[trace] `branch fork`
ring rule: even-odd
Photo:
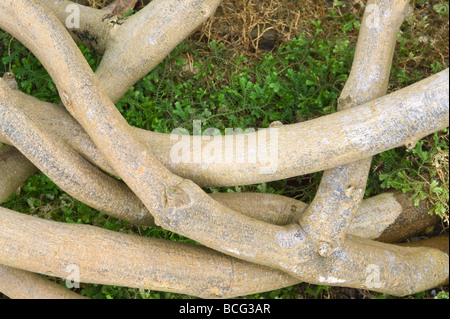
[[[339,112],[322,119],[341,146],[317,151],[318,163],[298,145],[297,136],[309,136],[318,144],[324,134],[306,132],[320,126],[319,119],[296,125],[271,124],[280,131],[279,173],[271,174],[254,174],[261,168],[256,165],[243,173],[242,167],[212,166],[195,176],[195,165],[183,167],[180,174],[165,162],[170,144],[168,137],[131,128],[113,104],[134,84],[154,67],[182,40],[213,13],[220,0],[191,1],[155,0],[137,14],[119,24],[114,18],[94,9],[83,8],[82,27],[92,36],[81,39],[80,32],[66,29],[64,7],[70,2],[43,0],[4,0],[0,5],[0,26],[17,38],[35,54],[54,79],[66,111],[23,95],[5,81],[0,79],[0,141],[15,146],[24,157],[77,197],[120,218],[145,225],[157,225],[195,240],[206,247],[199,247],[158,241],[115,233],[80,225],[69,225],[39,220],[0,208],[0,263],[12,268],[64,277],[63,265],[74,259],[83,270],[85,282],[97,282],[181,292],[204,297],[231,297],[303,281],[311,283],[363,288],[395,295],[406,295],[434,287],[448,281],[448,254],[436,249],[421,247],[404,247],[378,242],[351,234],[352,226],[363,206],[363,198],[372,154],[391,148],[405,145],[448,125],[448,69],[405,89],[385,96],[397,33],[410,8],[407,0],[369,0],[368,5],[379,9],[366,12],[362,22],[355,58],[349,78],[339,100]],[[242,184],[295,176],[322,169],[326,170],[314,201],[299,213],[297,203],[285,198],[273,198],[289,211],[284,224],[278,225],[245,213],[245,204],[205,193],[200,186]],[[105,56],[95,75],[79,51],[72,37],[77,41],[86,41]],[[60,243],[79,240],[80,236],[88,238],[94,252],[80,251],[74,253]],[[30,103],[68,120],[49,126],[45,113],[30,110]],[[118,263],[96,262],[101,250],[110,255],[109,245],[121,253],[110,257]],[[374,284],[367,280],[367,272],[374,269],[383,280]],[[105,170],[121,178],[125,184],[107,176],[91,163],[100,163]],[[266,214],[273,215],[273,206],[257,203],[250,210],[266,209]],[[132,270],[128,277],[121,279],[120,265],[129,265]],[[163,266],[149,263],[150,257],[172,262]],[[98,154],[78,154],[89,144]],[[46,252],[37,261],[27,258],[42,249]],[[46,227],[53,230],[38,241],[39,230]],[[385,127],[406,131],[396,136]],[[83,184],[98,192],[83,192]],[[110,281],[101,276],[102,271],[110,274]],[[33,229],[27,235],[24,224]],[[61,256],[53,260],[47,258],[54,255]],[[202,267],[208,267],[205,278]],[[80,132],[74,138],[70,132]],[[381,25],[373,27],[374,20]],[[100,250],[95,246],[104,243]]]

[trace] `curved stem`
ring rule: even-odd
[[[146,75],[164,59],[171,51],[214,13],[221,0],[153,0],[141,10],[127,19],[114,33],[113,40],[108,43],[105,53],[96,73],[104,91],[111,99],[115,103],[137,82]]]
[[[100,208],[103,212],[135,224],[153,225],[153,219],[137,197],[132,194],[123,184],[98,172],[69,148],[49,134],[42,126],[37,127],[35,123],[22,114],[15,114],[27,128],[23,130],[15,129],[17,142],[23,152],[29,156],[51,179],[72,195],[96,208]],[[351,234],[374,239],[379,238],[386,242],[398,242],[420,232],[436,222],[436,216],[427,215],[427,207],[415,207],[407,200],[401,199],[407,195],[392,195],[386,194],[374,198],[368,199],[358,211],[356,220],[351,225],[349,230]],[[290,198],[268,194],[237,194],[209,194],[217,201],[241,213],[266,222],[281,225],[298,222],[306,204]],[[0,150],[0,171],[3,177],[0,181],[0,197],[5,199],[36,171],[35,167],[18,151],[8,145]],[[36,141],[31,142],[25,137],[31,134],[40,136],[39,141],[42,151],[38,157],[35,150]],[[13,103],[6,103],[8,113],[18,112]],[[99,197],[93,198],[92,194],[102,194],[101,201],[97,202]],[[106,184],[110,188],[104,193]],[[64,156],[57,155],[64,151]],[[55,158],[49,162],[47,158]],[[10,129],[7,134],[13,134]],[[4,126],[8,126],[5,121]]]
[[[14,192],[24,184],[22,183],[32,175],[37,172],[37,168],[22,155],[18,150],[13,147],[5,145],[7,146],[0,147],[0,170],[1,174],[0,185],[0,203],[2,203]]]
[[[52,0],[37,0],[38,3],[52,11],[64,25],[76,42],[93,49],[99,54],[103,54],[105,51],[108,44],[112,39],[112,36],[115,26],[119,23],[125,22],[117,16],[109,14],[103,11],[69,1],[61,0],[56,1]]]
[[[171,51],[214,13],[221,0],[153,0],[137,13],[128,18],[124,18],[95,9],[79,5],[67,1],[37,0],[40,4],[53,11],[76,41],[95,49],[97,53],[104,55],[100,65],[97,70],[97,75],[106,93],[114,103],[119,101],[122,96],[139,80],[146,75],[168,55]],[[79,18],[77,27],[68,26],[67,21],[73,11],[77,11]]]
[[[410,195],[401,193],[385,193],[362,201],[361,205],[349,228],[349,234],[361,237],[385,242],[396,243],[401,242],[410,237],[421,233],[440,220],[438,216],[428,214],[428,207],[423,203],[416,207],[408,198]],[[279,195],[260,193],[211,193],[210,197],[224,205],[249,217],[275,225],[284,226],[298,222],[301,216],[308,205],[295,199]],[[0,151],[0,176],[5,177],[0,180],[0,199],[5,200],[31,176],[37,169],[32,163],[15,148],[5,145]]]
[[[388,236],[403,240],[414,234],[418,233],[429,225],[434,224],[435,220],[428,215],[426,207],[419,213],[406,198],[406,195],[383,194],[364,201],[361,206],[356,217],[351,225],[349,233],[368,238],[384,238]],[[299,201],[278,195],[268,194],[226,193],[222,194],[211,194],[212,197],[226,205],[249,216],[280,225],[285,225],[297,220],[307,205]],[[34,283],[36,275],[19,270],[4,266],[0,266],[0,283],[3,279],[9,284],[0,285],[3,293],[11,297],[45,297],[53,292],[53,288],[47,287],[42,278]],[[234,283],[233,293],[237,295],[244,295],[272,289],[278,285],[279,277],[262,272],[258,275],[258,266],[253,267],[250,263],[247,268],[240,269],[243,273],[234,273]],[[88,279],[100,283],[116,284],[101,277]],[[15,168],[20,171],[21,165],[28,162],[16,149],[15,152],[23,158]],[[0,184],[9,185],[11,180],[19,180],[10,174],[11,178],[0,180]],[[255,288],[247,283],[249,273],[254,274]],[[15,285],[16,280],[25,278],[30,285],[23,284]],[[93,252],[92,259],[97,260],[101,257],[94,254],[103,255],[103,251]],[[9,193],[4,188],[0,187],[0,198]],[[259,275],[264,276],[266,285],[260,285],[260,279],[256,279]],[[64,291],[53,296],[53,298],[63,297],[67,298]],[[290,281],[282,281],[283,284],[289,285],[298,281],[293,279]],[[46,269],[37,267],[32,270],[45,273]],[[0,165],[0,175],[5,176],[4,167]],[[15,265],[22,268],[31,269],[21,263]],[[396,227],[397,221],[401,221],[401,231]],[[189,264],[195,262],[190,259],[184,259],[184,262]],[[29,240],[33,242],[39,242],[38,238]],[[428,222],[424,223],[423,218],[428,219]],[[76,242],[72,242],[73,245],[81,245]],[[26,236],[34,236],[28,232]],[[170,268],[164,271],[171,272]],[[45,294],[41,291],[46,288]],[[422,222],[422,227],[417,226]],[[49,258],[56,253],[51,253]],[[50,273],[56,273],[51,269]],[[53,263],[52,269],[56,268]],[[410,219],[409,223],[404,221]],[[91,264],[90,260],[85,262]],[[72,249],[70,246],[65,249]],[[153,288],[151,285],[146,288]],[[2,271],[7,268],[6,272]]]
[[[368,102],[386,94],[391,67],[398,31],[409,9],[409,0],[372,0],[367,3],[366,11],[363,17],[354,59],[350,75],[339,99],[338,110],[344,110]],[[357,212],[364,195],[368,176],[371,165],[371,158],[361,160],[324,171],[319,188],[313,201],[302,216],[299,222],[302,227],[312,238],[320,243],[319,253],[326,256],[343,243],[350,224]]]
[[[113,167],[150,210],[155,211],[155,221],[167,229],[177,232],[215,249],[249,261],[281,269],[292,275],[307,281],[361,288],[366,287],[378,291],[399,295],[420,291],[443,282],[448,278],[448,255],[432,249],[404,248],[348,237],[340,248],[324,261],[316,252],[317,247],[298,226],[292,225],[285,227],[275,226],[253,220],[217,203],[210,198],[195,184],[172,174],[151,155],[151,151],[138,139],[112,103],[102,91],[93,73],[60,23],[31,0],[6,0],[0,6],[0,12],[5,18],[0,22],[9,32],[20,36],[20,40],[34,52],[49,72],[56,84],[66,107],[80,123]],[[403,114],[399,122],[406,121],[413,131],[430,127],[432,120],[448,117],[448,101],[439,101],[425,94],[419,99],[423,102],[437,102],[443,109],[417,121],[413,119],[424,113]],[[364,273],[371,264],[376,266],[383,281],[382,286],[369,287]],[[356,127],[358,131],[366,129],[366,124],[377,116],[373,116],[362,125],[361,121],[346,121],[345,127]],[[370,143],[366,141],[355,141],[358,149],[369,150],[373,145],[373,140],[369,139]],[[31,20],[39,32],[20,33]],[[372,137],[378,139],[384,123],[378,121]],[[436,76],[444,81],[448,79],[448,71]],[[404,103],[391,95],[390,100],[394,103]],[[399,270],[400,274],[391,274],[392,266]],[[353,110],[342,111],[349,117]],[[373,113],[366,107],[358,110]],[[46,48],[45,55],[41,48],[44,44]],[[57,66],[50,62],[60,61]]]
[[[298,283],[299,280],[273,269],[245,262],[197,245],[138,236],[121,233],[86,225],[59,223],[25,215],[0,207],[0,264],[66,279],[72,273],[75,265],[80,282],[122,286],[178,293],[207,298],[229,298],[277,289]]]
[[[57,183],[59,187],[75,198],[94,208],[112,216],[135,224],[148,225],[154,225],[153,217],[139,200],[125,184],[100,172],[69,147],[62,141],[48,133],[39,122],[34,122],[15,105],[10,97],[11,90],[0,78],[0,132],[23,154],[51,179]]]
[[[29,216],[8,210],[0,207],[0,263],[34,272],[65,278],[69,276],[76,267],[81,282],[123,286],[188,294],[205,298],[228,298],[262,292],[296,284],[299,280],[278,271],[225,256],[201,246],[118,233],[85,225],[59,223]],[[334,283],[351,284],[341,278],[349,278],[348,273],[357,268],[341,268],[342,255],[334,259],[336,268],[329,265],[319,267],[327,270],[316,281],[320,284]],[[386,273],[393,271],[388,264],[368,264],[370,270],[375,272],[379,281],[374,283],[368,280],[367,285],[374,284],[379,288],[387,282]],[[424,256],[434,259],[434,263],[442,263],[441,259],[436,257],[436,250],[420,248],[396,248],[401,252],[406,252],[409,258],[425,252]],[[409,281],[402,282],[400,278],[396,288],[407,293],[412,290],[404,287]],[[376,246],[375,242],[356,240],[362,245]],[[415,267],[415,264],[401,264],[400,272],[404,268]],[[418,276],[421,269],[417,268],[412,272]],[[361,268],[357,260],[353,260],[354,266]],[[436,285],[439,278],[426,285]],[[304,264],[305,270],[313,265]],[[363,270],[364,277],[369,274]],[[427,289],[422,286],[415,289]]]
[[[15,268],[9,267],[4,265],[0,265],[0,292],[12,299],[86,299],[86,298],[54,282],[47,280],[38,274],[29,272]]]
[[[424,202],[417,206],[409,199],[410,195],[399,192],[382,194],[363,200],[349,226],[348,231],[349,235],[375,240],[387,243],[397,243],[402,242],[413,236],[423,233],[429,227],[436,224],[441,219],[436,215],[430,215],[428,205]],[[222,204],[249,217],[280,226],[286,226],[293,223],[298,223],[308,206],[307,204],[295,199],[279,195],[258,193],[212,193],[211,197]]]

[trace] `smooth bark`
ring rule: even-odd
[[[9,265],[8,269],[15,273],[10,267],[16,267],[30,271],[63,278],[71,277],[75,268],[82,282],[122,286],[180,293],[206,298],[228,298],[262,292],[296,284],[299,280],[282,272],[226,256],[201,246],[119,233],[85,225],[59,223],[25,215],[0,207],[0,264]],[[401,248],[413,254],[426,251],[430,253],[428,258],[435,258],[435,250],[420,248]],[[341,281],[325,272],[317,281]],[[383,273],[381,272],[379,285],[385,285]],[[10,286],[11,274],[3,273]],[[434,259],[434,263],[442,263],[441,259]],[[415,266],[403,265],[407,268]],[[405,285],[400,281],[397,285]]]
[[[0,132],[23,154],[44,173],[70,195],[92,207],[114,217],[136,224],[145,225],[154,225],[153,217],[126,185],[120,181],[101,172],[91,165],[77,153],[56,137],[48,133],[40,123],[32,120],[15,105],[9,95],[11,91],[7,85],[0,79]]]
[[[96,78],[65,29],[55,17],[31,0],[7,1],[0,6],[0,12],[5,18],[1,23],[7,31],[17,36],[41,61],[54,80],[65,106],[83,127],[120,176],[153,214],[157,224],[191,238],[207,246],[235,257],[279,269],[308,282],[334,285],[338,284],[361,288],[368,287],[365,272],[368,266],[374,265],[385,280],[381,286],[369,288],[379,291],[398,295],[407,294],[426,289],[430,285],[437,285],[448,279],[448,255],[432,249],[403,248],[347,236],[343,244],[325,260],[317,253],[318,246],[295,224],[283,227],[268,224],[246,217],[211,199],[194,183],[174,175],[155,159],[150,149],[138,139],[110,100],[102,90]],[[428,127],[438,119],[449,115],[442,112],[448,107],[448,101],[438,101],[444,110],[422,118],[414,127],[411,123],[418,114],[404,114],[400,121],[406,121],[414,129]],[[32,21],[38,32],[31,30],[26,34],[19,32],[26,27],[26,21]],[[346,120],[344,128],[355,126],[361,129],[366,127],[367,122],[362,126],[360,119],[357,123]],[[359,150],[374,146],[357,140]],[[395,266],[401,274],[393,278],[390,268]],[[435,76],[448,80],[448,71]],[[432,101],[427,95],[431,88],[419,100]],[[43,44],[48,48],[45,53],[40,49]],[[396,103],[396,97],[391,95],[389,100]],[[57,67],[49,61],[59,61]],[[373,133],[379,136],[381,131],[377,129]],[[378,128],[385,123],[377,121]],[[352,112],[353,108],[339,113]],[[374,113],[366,107],[366,112]]]
[[[0,146],[0,172],[1,176],[0,183],[0,203],[2,203],[24,183],[31,175],[37,172],[37,168],[30,162],[16,149],[10,146]]]
[[[80,15],[80,23],[78,28],[68,27],[66,22],[69,14],[66,10],[71,3],[67,1],[39,0],[40,4],[53,11],[71,33],[75,40],[92,47],[104,56],[97,71],[98,80],[103,84],[103,89],[113,102],[117,102],[127,92],[129,88],[146,75],[168,55],[174,48],[212,15],[219,4],[221,0],[153,0],[140,11],[126,19],[122,17],[106,13],[99,10],[77,5]]]
[[[298,279],[288,276],[283,272],[245,262],[216,252],[201,246],[115,232],[91,226],[61,223],[45,220],[11,211],[0,207],[0,264],[66,279],[76,266],[82,282],[122,286],[186,294],[206,298],[228,298],[276,289],[298,283]]]

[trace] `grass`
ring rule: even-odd
[[[318,5],[316,1],[274,1],[263,9],[253,5],[243,5],[243,0],[227,0],[222,4],[216,15],[176,48],[165,60],[127,92],[116,106],[131,125],[154,131],[168,133],[180,126],[192,131],[193,120],[202,120],[202,128],[216,127],[223,132],[225,128],[254,128],[267,127],[271,122],[294,123],[336,112],[336,101],[346,81],[351,65],[363,9],[357,0],[352,7],[342,1],[334,1],[334,5]],[[372,196],[394,189],[410,194],[410,198],[415,204],[425,200],[430,208],[430,213],[441,216],[444,231],[448,231],[448,129],[429,136],[418,142],[412,149],[400,148],[382,153],[374,157],[365,197]],[[409,85],[448,67],[448,3],[444,1],[426,1],[416,0],[412,2],[414,14],[405,21],[398,36],[397,46],[391,73],[390,92]],[[35,174],[1,206],[59,222],[88,224],[112,230],[177,241],[190,240],[160,228],[136,227],[103,214],[70,197],[43,174]],[[0,29],[0,74],[9,71],[16,73],[20,90],[43,100],[60,103],[54,83],[38,60],[16,40]],[[297,198],[308,203],[313,199],[321,178],[321,172],[264,184],[226,188],[207,188],[207,192],[269,192]],[[246,297],[280,299],[393,298],[388,296],[355,289],[302,284]],[[190,298],[184,295],[111,286],[82,284],[80,292],[91,298],[114,299],[157,299]],[[448,286],[407,297],[415,299],[448,298]],[[102,59],[87,48],[79,47],[94,71]],[[277,33],[269,39],[263,37],[272,29]],[[92,5],[103,5],[104,1],[90,1]]]

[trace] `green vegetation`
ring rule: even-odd
[[[193,120],[201,120],[203,129],[214,127],[223,132],[225,128],[254,128],[267,127],[271,122],[294,123],[336,112],[336,103],[351,67],[361,13],[345,9],[342,1],[334,1],[335,7],[327,11],[326,16],[310,22],[312,32],[299,34],[273,51],[256,54],[245,54],[215,40],[204,42],[191,38],[184,41],[157,67],[127,92],[116,106],[131,125],[149,130],[168,133],[179,126],[192,131]],[[372,196],[393,189],[408,193],[415,204],[425,200],[429,203],[430,213],[439,215],[448,228],[448,129],[421,140],[411,149],[401,148],[385,152],[374,157],[365,196]],[[416,13],[406,21],[398,38],[398,46],[393,65],[390,92],[406,86],[448,67],[448,47],[443,41],[448,42],[435,30],[448,19],[448,5],[443,1],[414,1]],[[159,228],[137,227],[110,217],[94,210],[63,192],[42,173],[31,178],[1,206],[61,222],[90,224],[111,230],[179,241],[191,241],[178,235]],[[55,103],[60,102],[54,83],[39,61],[14,38],[0,30],[0,74],[10,71],[16,74],[20,90],[43,100]],[[321,176],[320,172],[311,175],[257,185],[228,188],[208,188],[210,192],[240,192],[246,191],[278,193],[308,202],[313,199]],[[82,284],[81,293],[92,298],[168,299],[189,297],[168,293],[109,286]],[[340,292],[339,288],[303,284],[274,291],[255,295],[248,298],[330,298]],[[102,59],[87,48],[79,47],[94,71]],[[370,298],[388,298],[361,291],[358,295]],[[448,290],[437,293],[436,298],[448,298]],[[411,298],[431,297],[425,293]],[[440,56],[437,52],[441,45],[444,50]]]

